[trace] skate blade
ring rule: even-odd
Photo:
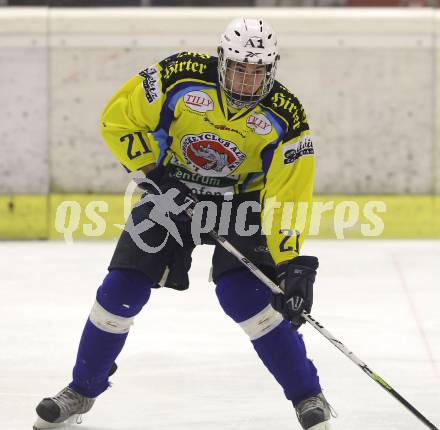
[[[310,427],[308,430],[331,430],[330,422],[329,420],[324,422],[315,425],[315,426]]]
[[[46,421],[39,417],[38,417],[33,426],[33,430],[59,429],[66,428],[66,423],[67,425],[74,424],[78,424],[82,423],[82,416],[78,414],[76,414],[68,418],[65,422],[61,423],[51,423]]]
[[[38,417],[34,424],[33,425],[33,430],[37,430],[54,429],[60,429],[65,427],[64,423],[51,423],[44,420],[39,417]]]

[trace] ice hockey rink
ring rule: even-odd
[[[282,391],[260,362],[245,335],[235,323],[223,314],[208,278],[212,248],[204,246],[196,249],[191,270],[191,286],[188,291],[156,290],[142,313],[137,317],[124,350],[118,360],[119,369],[112,379],[114,386],[100,397],[77,430],[235,430],[300,429],[293,408],[283,396]],[[320,256],[320,267],[315,289],[314,317],[435,424],[440,425],[440,241],[328,241],[308,240],[302,252]],[[55,394],[68,383],[81,331],[113,250],[114,242],[80,242],[70,245],[60,242],[0,242],[1,314],[2,318],[0,368],[0,422],[4,430],[31,430],[34,417],[34,408],[42,397]],[[333,423],[334,430],[414,430],[427,428],[315,330],[304,326],[303,331],[309,353],[318,367],[324,392],[339,416]]]

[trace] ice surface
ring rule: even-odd
[[[136,319],[125,348],[118,360],[119,370],[112,379],[114,386],[100,397],[78,430],[235,430],[300,429],[290,402],[286,401],[280,388],[260,362],[245,335],[235,323],[223,314],[208,278],[212,248],[204,246],[196,249],[190,276],[192,285],[186,293],[163,289],[154,292],[145,309]],[[314,317],[431,420],[440,427],[440,241],[309,241],[304,244],[303,253],[318,255],[321,262],[315,290]],[[0,242],[0,422],[6,430],[31,430],[36,405],[42,397],[54,394],[68,383],[81,331],[114,248],[114,242],[86,242],[69,245],[59,242]],[[333,425],[334,430],[414,430],[427,428],[311,327],[304,327],[303,331],[310,355],[317,365],[326,396],[340,415]]]

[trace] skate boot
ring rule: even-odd
[[[96,398],[89,398],[81,395],[68,386],[59,392],[55,397],[45,398],[38,404],[36,410],[38,417],[33,426],[33,430],[38,430],[62,428],[64,422],[75,423],[82,423],[82,414],[87,413],[92,407]],[[109,373],[109,376],[113,375],[117,369],[116,363],[114,363]]]
[[[310,430],[330,430],[330,416],[337,416],[321,392],[317,396],[313,396],[300,402],[295,408],[298,419],[303,429]]]
[[[63,423],[67,421],[81,423],[81,415],[89,411],[93,406],[95,399],[82,396],[69,387],[66,387],[55,396],[50,398],[44,398],[38,405],[36,409],[38,417],[33,427],[34,430],[52,429],[63,426]]]

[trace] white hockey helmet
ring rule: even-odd
[[[237,18],[232,21],[221,36],[218,52],[218,64],[219,82],[224,90],[229,104],[237,108],[249,107],[255,105],[269,93],[274,83],[276,68],[279,56],[276,36],[271,26],[262,19],[254,18]],[[250,95],[248,91],[237,89],[237,85],[233,85],[235,74],[235,68],[238,63],[243,67],[249,64],[262,65],[264,77],[260,85]],[[247,82],[252,79],[248,75]],[[244,79],[242,74],[241,79]]]

